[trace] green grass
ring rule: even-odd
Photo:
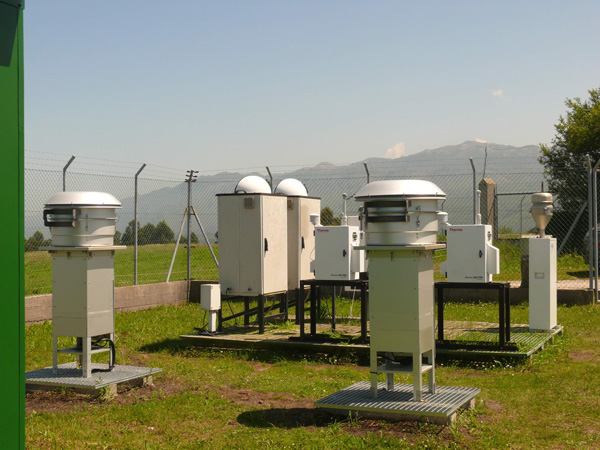
[[[516,367],[497,364],[439,366],[435,374],[439,385],[479,387],[481,391],[475,411],[460,415],[457,424],[450,427],[349,419],[335,419],[311,409],[312,402],[356,382],[369,379],[368,368],[356,366],[353,360],[332,358],[330,354],[314,356],[299,352],[295,353],[204,350],[186,346],[177,336],[192,332],[201,322],[204,314],[196,303],[178,307],[164,307],[138,312],[116,314],[117,363],[161,367],[165,372],[156,376],[154,388],[134,389],[111,401],[83,401],[75,394],[48,396],[46,407],[28,411],[26,419],[27,449],[272,449],[295,448],[330,449],[436,448],[459,449],[535,448],[544,449],[587,449],[600,447],[600,308],[587,306],[559,307],[559,323],[565,327],[565,334],[527,364]],[[51,365],[51,324],[29,326],[26,331],[27,370]],[[446,316],[450,320],[493,320],[497,311],[496,304],[447,304]],[[513,322],[527,322],[527,307],[517,306],[512,309]]]

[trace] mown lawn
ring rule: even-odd
[[[264,449],[300,448],[323,449],[440,448],[495,449],[499,448],[580,449],[600,448],[600,310],[597,306],[559,307],[559,323],[565,326],[565,333],[530,363],[515,368],[497,363],[462,365],[439,365],[436,374],[439,385],[479,387],[482,391],[474,411],[460,415],[456,425],[446,426],[335,418],[311,408],[314,401],[358,381],[369,380],[368,368],[360,366],[351,358],[295,353],[205,350],[189,347],[177,338],[202,323],[203,313],[195,303],[179,307],[162,307],[141,312],[116,314],[118,363],[160,367],[165,371],[155,377],[155,386],[129,390],[110,401],[95,400],[75,394],[27,394],[26,436],[28,449]],[[51,365],[51,324],[27,327],[27,370]],[[465,319],[480,320],[493,316],[497,307],[492,304],[447,305],[447,320]],[[527,308],[519,305],[514,312],[515,322],[526,320]]]

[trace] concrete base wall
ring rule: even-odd
[[[135,311],[147,309],[162,305],[178,305],[187,303],[188,299],[187,285],[187,281],[175,281],[177,282],[162,283],[115,288],[115,307],[116,311]],[[52,294],[27,297],[25,299],[25,319],[26,325],[52,320]]]

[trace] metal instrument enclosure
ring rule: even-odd
[[[287,198],[279,195],[269,194],[218,194],[219,271],[219,282],[223,294],[229,296],[255,296],[287,291],[288,284]]]
[[[446,276],[448,282],[491,282],[493,274],[498,274],[500,270],[499,255],[499,249],[492,245],[493,234],[491,225],[449,225],[446,231],[447,235],[447,259],[440,265],[440,272]]]
[[[360,231],[358,226],[342,225],[338,226],[316,226],[314,230],[315,234],[315,259],[312,266],[314,271],[314,278],[320,280],[354,280],[359,279],[360,272],[364,270],[364,251],[356,248],[360,243]]]
[[[544,237],[546,238],[529,238],[529,326],[530,330],[541,330],[548,331],[553,329],[557,324],[557,242],[556,238]]]

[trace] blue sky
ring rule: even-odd
[[[26,150],[139,162],[178,168],[209,170],[310,165],[325,161],[341,164],[372,157],[395,156],[475,139],[518,146],[550,142],[566,98],[587,97],[587,90],[600,87],[599,2],[507,1],[156,1],[27,0],[25,14]]]

